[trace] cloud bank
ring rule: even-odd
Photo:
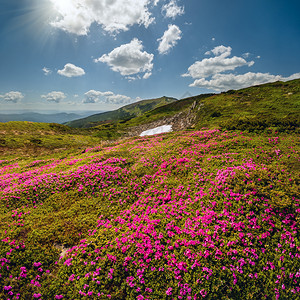
[[[288,77],[284,77],[280,75],[274,75],[267,73],[255,73],[249,72],[244,74],[239,75],[231,74],[217,74],[213,76],[209,81],[203,78],[196,80],[189,86],[193,87],[197,87],[210,89],[218,91],[225,91],[231,89],[239,89],[255,85],[278,81],[286,81],[295,79],[300,78],[300,73],[294,74]]]
[[[121,31],[127,31],[132,26],[136,24],[145,26],[147,28],[154,20],[149,9],[153,5],[157,5],[158,1],[156,0],[78,0],[49,0],[53,3],[53,8],[57,15],[56,19],[51,22],[50,24],[55,27],[76,35],[86,35],[89,31],[90,26],[94,23],[102,26],[103,30],[112,34],[118,33]]]
[[[300,72],[287,77],[279,75],[273,75],[269,73],[253,72],[249,72],[242,74],[238,74],[228,73],[228,71],[234,71],[236,68],[245,66],[250,68],[254,63],[254,61],[246,61],[245,58],[249,57],[250,53],[244,53],[243,57],[238,57],[236,56],[230,57],[233,48],[221,45],[205,53],[205,55],[212,55],[213,57],[204,59],[200,61],[197,61],[188,68],[188,72],[181,75],[184,77],[191,77],[196,80],[188,86],[210,89],[216,91],[225,91],[231,89],[239,89],[255,85],[278,81],[286,81],[298,78],[300,78]]]

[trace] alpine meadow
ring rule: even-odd
[[[300,5],[297,1],[143,0],[4,0],[1,5],[0,36],[0,300],[86,300],[90,299],[133,300],[300,300],[300,38]]]

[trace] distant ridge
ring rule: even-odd
[[[203,94],[186,98],[152,110],[128,121],[124,124],[118,124],[118,130],[131,131],[130,127],[134,127],[135,134],[138,132],[137,127],[141,127],[143,131],[157,126],[166,125],[173,125],[173,129],[180,130],[191,128],[200,129],[204,127],[209,128],[222,128],[230,130],[240,130],[259,131],[271,127],[278,128],[278,130],[299,130],[300,120],[300,79],[297,79],[285,82],[280,81],[258,85],[237,90],[231,90],[217,94]]]
[[[154,99],[142,100],[122,107],[116,110],[92,115],[88,117],[64,123],[66,125],[76,128],[86,128],[93,127],[99,125],[103,123],[113,123],[115,122],[129,120],[135,117],[137,117],[149,111],[154,109],[168,104],[178,100],[175,98],[163,96],[164,97]]]
[[[32,112],[25,112],[23,113],[16,113],[4,114],[0,114],[0,122],[19,121],[39,122],[50,123],[57,123],[61,124],[67,122],[78,119],[83,117],[85,115],[73,113],[61,113],[47,114]]]
[[[189,92],[185,92],[180,98],[180,100],[187,98],[193,97],[191,96],[193,95]]]
[[[253,132],[259,132],[271,129],[280,132],[300,132],[300,79],[284,82],[279,81],[236,90],[231,90],[217,94],[203,94],[179,100],[168,97],[163,97],[155,99],[143,100],[123,107],[114,111],[97,114],[81,119],[65,123],[69,126],[57,127],[61,130],[73,132],[80,132],[85,135],[87,134],[105,140],[112,140],[124,137],[137,136],[142,132],[162,125],[172,125],[173,131],[190,129],[215,128],[223,130],[237,130]],[[34,127],[36,123],[18,122],[18,131],[27,131],[29,126]],[[14,124],[0,123],[4,132]],[[44,122],[38,126],[47,126]]]
[[[300,79],[284,82],[276,82],[258,85],[238,90],[231,90],[217,94],[203,94],[175,101],[165,105],[154,108],[135,117],[112,123],[101,124],[99,123],[95,126],[96,134],[104,139],[113,139],[125,136],[137,136],[143,131],[166,125],[171,125],[174,131],[189,129],[214,128],[218,128],[226,130],[245,130],[253,132],[260,132],[270,128],[280,131],[289,131],[298,132],[300,125]]]

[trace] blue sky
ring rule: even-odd
[[[0,111],[11,110],[52,111],[96,111],[111,110],[140,99],[156,98],[164,95],[178,98],[187,93],[194,95],[240,88],[257,84],[279,80],[288,80],[300,77],[300,20],[299,16],[300,4],[298,0],[254,0],[250,1],[232,0],[45,0],[1,0],[0,17]]]

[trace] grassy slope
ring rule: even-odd
[[[171,117],[178,113],[182,112],[188,109],[195,101],[197,102],[208,97],[213,94],[205,94],[199,96],[187,98],[182,100],[180,100],[155,108],[144,113],[137,117],[130,119],[113,123],[108,123],[99,125],[94,128],[95,129],[94,133],[95,135],[104,139],[111,139],[115,138],[120,137],[131,127],[137,126],[149,123],[165,118]]]
[[[64,151],[68,152],[75,148],[83,148],[95,145],[101,143],[100,139],[92,135],[91,130],[80,130],[71,128],[60,124],[52,123],[39,123],[15,121],[14,122],[0,123],[0,157],[4,158],[5,157],[21,154],[25,156],[40,155],[47,152],[50,156],[55,150],[60,152]]]
[[[213,94],[205,94],[201,95],[180,100],[177,101],[154,109],[137,117],[130,120],[126,122],[127,127],[133,126],[137,126],[140,124],[144,124],[158,120],[166,117],[170,117],[189,108],[195,101],[200,101],[207,98],[211,96]]]
[[[106,121],[115,122],[132,118],[140,115],[144,113],[157,107],[165,105],[172,102],[176,101],[176,99],[167,97],[160,97],[162,98],[154,99],[144,100],[131,104],[124,106],[117,110],[93,115],[86,118],[81,119],[72,121],[65,124],[72,127],[80,128],[84,128],[94,126],[102,122]]]
[[[212,128],[219,126],[234,129],[232,127],[244,124],[249,123],[266,123],[266,126],[276,125],[276,121],[291,120],[299,125],[300,99],[300,79],[287,82],[276,82],[247,88],[236,91],[230,91],[213,96],[202,101],[203,105],[198,112],[198,121],[197,128],[206,127]]]
[[[131,119],[114,123],[103,124],[95,127],[95,135],[107,139],[115,138],[119,137],[131,127],[149,123],[164,118],[173,116],[178,113],[189,109],[194,102],[196,102],[196,107],[194,111],[197,115],[196,128],[199,129],[204,127],[209,128],[221,128],[233,130],[237,129],[241,130],[260,131],[270,127],[274,127],[281,131],[290,130],[294,131],[299,130],[300,122],[299,114],[300,108],[300,79],[287,82],[279,82],[261,85],[214,95],[212,94],[205,94],[184,99],[156,108]]]
[[[67,127],[60,127],[56,126],[55,130],[58,131],[56,136],[52,135],[50,140],[46,141],[46,137],[53,129],[48,128],[48,133],[39,132],[38,136],[33,124],[18,122],[20,128],[25,124],[31,128],[31,133],[27,131],[26,136],[18,134],[18,129],[14,131],[10,130],[10,135],[0,137],[0,146],[17,147],[21,145],[31,145],[40,147],[42,143],[46,147],[57,147],[59,143],[67,145],[76,145],[77,141],[72,142],[73,138],[69,136],[76,132],[76,136],[91,134],[91,140],[88,144],[92,143],[98,139],[106,140],[120,138],[131,127],[152,122],[164,118],[172,116],[178,113],[189,109],[194,102],[197,103],[195,111],[197,115],[196,129],[205,127],[210,128],[223,128],[231,130],[240,129],[238,130],[260,131],[270,127],[274,127],[281,131],[290,130],[295,131],[299,130],[300,122],[299,114],[300,108],[300,79],[291,81],[271,83],[235,91],[230,91],[216,95],[206,94],[175,101],[165,97],[158,99],[141,101],[130,105],[125,106],[116,111],[95,115],[85,119],[76,120],[68,124],[77,127],[91,126],[91,122],[98,120],[114,119],[114,122],[109,122],[96,126],[92,130],[74,131]],[[0,124],[4,132],[6,127]],[[45,142],[38,141],[42,138]],[[52,141],[55,145],[51,146]]]
[[[269,299],[275,299],[277,293],[283,299],[300,299],[296,289],[300,283],[298,278],[300,247],[299,222],[299,138],[295,135],[254,135],[229,132],[207,131],[199,132],[189,131],[145,138],[135,138],[121,142],[89,149],[84,154],[75,150],[63,158],[59,152],[50,157],[26,158],[16,155],[13,159],[0,161],[0,257],[2,264],[0,283],[0,299],[7,299],[9,291],[19,295],[20,299],[63,299],[85,299],[89,298],[112,299],[172,299],[181,294],[184,300],[189,296],[199,299],[206,294],[206,299],[261,299],[263,294]],[[59,260],[61,245],[74,248],[67,256]]]

